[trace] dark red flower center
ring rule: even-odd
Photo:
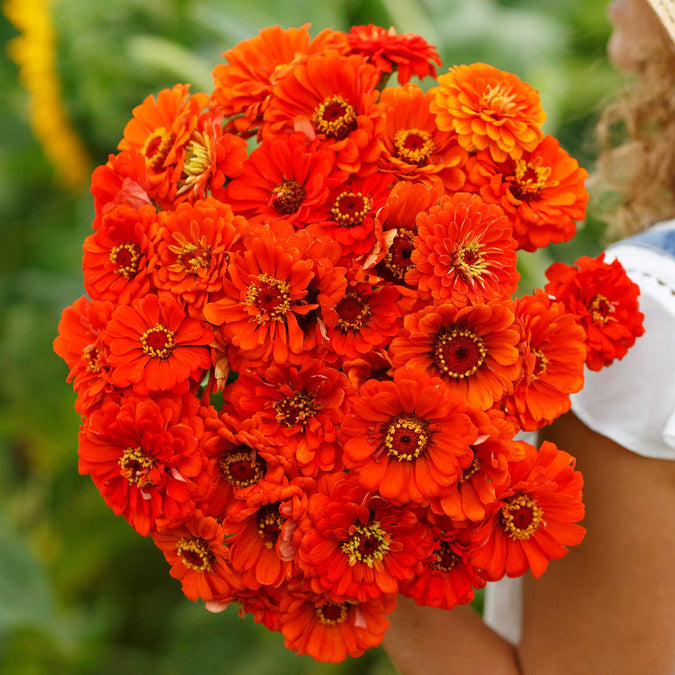
[[[288,282],[263,273],[253,278],[246,292],[245,304],[257,310],[255,318],[258,323],[271,320],[282,321],[290,310],[291,304],[291,295],[290,286]]]
[[[141,254],[139,247],[134,243],[125,243],[113,247],[110,252],[109,259],[113,266],[114,272],[128,279],[136,275],[138,271]]]
[[[148,329],[141,335],[140,340],[144,354],[153,358],[166,359],[170,357],[176,347],[175,334],[170,330],[160,324],[156,324],[155,327]]]
[[[474,456],[472,463],[468,467],[464,469],[460,478],[459,479],[459,483],[465,482],[473,477],[480,469],[480,462],[477,457]]]
[[[147,454],[139,447],[132,448],[127,447],[118,461],[121,475],[132,485],[141,488],[152,486],[156,483],[150,475],[155,465],[155,459]]]
[[[353,107],[340,95],[335,95],[327,98],[315,108],[312,119],[315,130],[320,134],[324,134],[328,138],[332,138],[336,140],[343,140],[349,133],[357,128],[357,116]]]
[[[390,281],[401,282],[404,280],[406,272],[414,266],[411,259],[414,248],[413,244],[415,235],[414,231],[406,228],[399,228],[384,258],[378,265],[378,273],[386,279]]]
[[[175,133],[168,132],[162,127],[156,129],[146,140],[142,152],[146,160],[146,164],[152,171],[160,171],[176,139]]]
[[[257,513],[257,527],[259,535],[263,541],[265,547],[270,548],[274,547],[279,537],[284,523],[284,519],[280,514],[278,509],[280,504],[275,503],[262,506]]]
[[[390,547],[390,537],[376,520],[365,525],[353,524],[350,529],[350,537],[341,545],[342,551],[349,557],[349,566],[359,563],[373,567],[376,561],[381,561]]]
[[[522,159],[516,160],[514,172],[514,182],[511,187],[511,192],[516,199],[527,202],[537,198],[545,187],[552,170],[550,166],[541,166],[542,159],[538,157],[531,162],[527,162]],[[550,185],[557,185],[557,181],[550,183]]]
[[[193,538],[183,537],[177,543],[176,548],[176,552],[180,557],[184,566],[191,570],[199,572],[206,572],[210,570],[215,561],[215,557],[211,552],[207,542],[202,538]]]
[[[434,150],[434,145],[431,135],[428,131],[415,128],[413,129],[401,130],[396,133],[393,140],[396,156],[409,164],[413,164],[421,167],[429,163],[429,160]]]
[[[473,376],[483,364],[487,355],[487,349],[482,338],[466,328],[454,328],[454,329],[442,332],[437,336],[433,349],[433,356],[436,367],[445,375],[455,379],[460,379]]]
[[[304,392],[297,392],[292,396],[286,398],[274,404],[277,419],[283,423],[288,427],[292,427],[297,425],[304,428],[307,420],[315,415],[317,411],[315,395]]]
[[[605,324],[612,319],[611,315],[615,310],[613,306],[605,296],[597,293],[587,305],[593,321]]]
[[[234,450],[227,453],[219,459],[219,464],[222,474],[229,483],[240,488],[248,487],[258,482],[265,474],[267,466],[265,460],[257,454],[254,449],[243,446],[239,446]]]
[[[434,552],[435,560],[431,563],[430,568],[434,571],[444,573],[448,572],[453,569],[458,562],[460,562],[460,557],[454,552],[446,541],[440,541],[440,548]]]
[[[539,527],[543,519],[543,511],[537,504],[535,500],[522,493],[520,493],[508,499],[505,505],[501,508],[500,517],[501,526],[509,537],[515,540],[520,540],[529,539]]]
[[[361,329],[371,316],[372,310],[366,301],[355,291],[349,291],[337,304],[335,308],[339,318],[338,323],[339,328],[344,332],[352,331],[357,332]]]
[[[274,188],[268,199],[269,205],[277,211],[281,215],[289,215],[297,211],[305,198],[306,194],[304,187],[294,180],[285,180]]]
[[[368,214],[372,210],[373,203],[371,199],[360,192],[343,192],[336,199],[331,209],[331,214],[340,227],[355,227],[361,225]]]
[[[319,606],[315,606],[315,612],[320,623],[324,625],[335,625],[343,623],[346,619],[348,614],[349,606],[347,603],[336,603],[328,602]]]
[[[431,438],[428,424],[423,420],[412,415],[400,414],[389,421],[386,425],[384,431],[384,445],[389,455],[400,461],[413,461],[422,455],[428,448]]]
[[[187,242],[179,246],[173,245],[169,245],[169,250],[176,255],[176,265],[180,268],[193,274],[197,274],[200,269],[205,269],[209,268],[212,259],[211,248],[204,240],[197,242]],[[173,266],[168,269],[172,270]]]

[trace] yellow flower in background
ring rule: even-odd
[[[8,54],[20,69],[19,80],[30,94],[30,122],[35,135],[42,145],[46,156],[55,166],[64,185],[70,189],[81,188],[88,180],[91,168],[88,155],[80,139],[71,126],[63,104],[62,91],[56,67],[56,36],[50,12],[51,0],[6,0],[3,5],[5,15],[21,33],[8,44]]]

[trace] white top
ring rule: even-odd
[[[647,457],[675,460],[675,263],[673,257],[629,240],[610,247],[605,257],[606,263],[618,258],[632,280],[640,286],[639,304],[644,316],[645,334],[639,338],[623,359],[600,371],[586,371],[584,389],[572,397],[572,411],[590,428],[634,452]],[[521,578],[506,578],[486,586],[484,621],[514,645],[520,641],[522,618]],[[655,232],[673,228],[674,221],[649,229]]]

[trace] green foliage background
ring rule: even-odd
[[[108,510],[90,480],[77,474],[77,417],[64,363],[50,350],[62,309],[82,294],[81,246],[91,227],[93,208],[87,188],[76,194],[62,190],[28,124],[28,95],[17,83],[17,66],[0,50],[0,85],[3,95],[0,130],[0,470],[0,672],[24,675],[51,673],[180,675],[205,672],[233,675],[348,674],[391,675],[395,671],[381,649],[338,665],[325,665],[285,652],[281,637],[238,617],[234,608],[215,616],[185,599],[159,551]],[[620,83],[604,58],[608,31],[604,0],[381,0],[261,1],[240,0],[53,0],[53,15],[58,35],[58,65],[69,115],[97,165],[115,149],[132,108],[146,96],[179,81],[191,81],[193,90],[212,90],[211,71],[223,52],[267,25],[298,26],[311,21],[313,31],[372,22],[404,32],[417,32],[437,46],[445,65],[483,61],[515,73],[539,89],[548,117],[545,129],[585,166],[592,169],[591,131],[602,99]],[[522,258],[523,290],[541,283],[542,272],[553,256],[564,259],[598,252],[600,225],[591,217],[573,243]],[[17,32],[5,18],[0,16],[0,41],[5,45]]]

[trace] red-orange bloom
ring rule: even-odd
[[[519,159],[525,151],[533,151],[543,136],[540,128],[546,116],[542,108],[537,91],[513,74],[482,63],[455,66],[438,78],[438,86],[433,89],[435,97],[431,104],[431,111],[437,115],[437,124],[440,129],[457,132],[460,145],[468,152],[489,149],[494,161],[503,161],[508,157]]]
[[[568,553],[568,546],[579,544],[585,534],[585,529],[576,523],[584,517],[584,506],[581,499],[583,481],[581,473],[574,470],[575,458],[545,440],[538,452],[534,446],[524,443],[525,458],[510,465],[511,485],[500,496],[500,500],[491,507],[491,513],[479,530],[483,541],[472,554],[472,562],[487,580],[496,580],[505,575],[520,576],[530,569],[535,579],[544,574],[550,559],[559,559]]]
[[[548,280],[545,290],[577,317],[586,332],[586,345],[588,350],[586,364],[591,370],[597,371],[610,364],[615,360],[623,358],[638,337],[644,333],[643,321],[644,317],[638,306],[639,287],[629,278],[620,262],[616,260],[610,263],[604,262],[604,253],[596,258],[581,257],[571,266],[558,262],[550,266],[546,273]]]
[[[472,454],[469,462],[462,461],[462,474],[455,485],[438,498],[431,501],[431,508],[434,513],[447,516],[456,524],[467,520],[478,522],[486,518],[486,506],[496,501],[498,491],[509,484],[508,463],[521,458],[523,454],[520,446],[512,441],[513,429],[501,412],[493,408],[485,412],[470,409],[470,415],[478,430],[478,437],[471,445]]]
[[[351,391],[351,386],[345,374],[319,360],[309,360],[300,367],[284,366],[271,366],[258,374],[240,374],[238,379],[225,390],[226,399],[242,417],[256,417],[264,435],[293,453],[299,469],[304,475],[315,476],[321,471],[337,471],[340,467],[337,455],[337,431],[347,410],[347,396]]]
[[[379,138],[381,134],[383,109],[377,102],[379,93],[376,89],[381,72],[358,55],[345,56],[334,52],[310,56],[291,70],[275,85],[264,118],[263,135],[302,131],[310,138],[317,138],[337,153],[337,167],[350,173],[365,175],[375,172],[380,151]]]
[[[394,285],[383,285],[378,277],[371,277],[358,273],[350,282],[342,298],[327,312],[325,317],[326,327],[332,350],[346,359],[354,359],[373,349],[385,346],[393,336],[398,333],[401,321],[401,311],[397,303],[400,293]]]
[[[85,289],[92,299],[107,300],[118,303],[127,303],[133,298],[145,294],[151,289],[150,274],[156,263],[153,240],[158,228],[156,211],[153,206],[144,206],[138,209],[125,204],[112,209],[103,215],[99,228],[85,239],[82,265]]]
[[[430,111],[430,103],[433,99],[433,92],[424,93],[416,84],[400,87],[391,87],[383,90],[380,100],[381,104],[387,106],[385,131],[382,137],[383,150],[379,163],[380,170],[394,173],[399,179],[433,182],[449,191],[456,191],[463,188],[465,181],[465,175],[462,168],[467,159],[467,153],[458,145],[456,135],[447,131],[442,131],[437,127],[434,116]]]
[[[582,389],[584,378],[584,364],[586,356],[585,333],[574,315],[567,312],[561,303],[553,302],[544,291],[538,290],[535,294],[521,297],[516,304],[516,315],[523,332],[522,350],[524,365],[523,377],[517,382],[513,392],[504,402],[507,412],[518,417],[522,430],[533,431],[549,423],[569,410],[571,403],[568,395]]]
[[[151,294],[134,301],[132,305],[121,305],[116,308],[107,329],[105,340],[110,352],[111,378],[114,384],[123,387],[132,385],[140,393],[162,390],[173,390],[179,393],[187,391],[191,384],[197,383],[202,379],[203,371],[211,366],[210,352],[207,346],[213,339],[212,331],[200,321],[188,317],[181,304],[170,297],[161,297]]]
[[[371,24],[359,26],[353,26],[347,34],[347,41],[351,52],[363,55],[383,72],[388,73],[398,70],[398,80],[401,85],[407,83],[413,75],[421,79],[429,76],[436,77],[436,70],[433,64],[441,65],[441,60],[434,46],[429,44],[420,36],[412,33],[402,34],[397,34],[393,27],[387,29]]]
[[[168,291],[185,302],[188,314],[195,319],[201,318],[201,311],[206,302],[220,295],[222,287],[222,273],[229,255],[234,248],[247,226],[245,219],[235,215],[229,205],[209,197],[191,204],[183,203],[174,211],[159,213],[159,219],[161,224],[156,241],[156,247],[159,264],[154,270],[153,279],[158,289]]]
[[[515,317],[509,303],[495,299],[488,302],[458,307],[449,303],[426,308],[415,314],[406,316],[404,320],[404,330],[390,343],[394,367],[406,366],[440,377],[448,387],[470,405],[486,410],[511,389],[522,370],[517,346],[520,339],[520,332],[515,325]]]
[[[401,593],[406,596],[414,598],[419,605],[450,609],[459,604],[466,604],[472,601],[475,593],[473,589],[485,587],[485,582],[480,576],[470,561],[471,539],[471,530],[455,530],[451,525],[444,522],[445,530],[438,526],[434,526],[434,549],[424,564],[421,573],[411,581],[402,586]]]
[[[199,442],[203,432],[203,423],[198,415],[199,403],[192,394],[185,397],[164,396],[156,400],[127,395],[118,400],[109,398],[85,420],[79,438],[79,470],[81,474],[90,474],[106,503],[118,515],[122,515],[139,534],[146,536],[158,526],[169,527],[177,526],[192,516],[197,500],[205,498],[211,488],[207,472],[203,470],[207,460],[200,447]]]
[[[320,148],[318,142],[308,143],[304,135],[300,133],[285,134],[270,141],[264,141],[254,150],[244,165],[242,175],[230,183],[223,198],[239,214],[243,215],[253,223],[260,223],[284,220],[291,222],[298,228],[310,223],[326,221],[330,218],[328,202],[329,186],[343,179],[343,173],[334,170],[335,154],[332,150]]]
[[[516,290],[519,277],[516,267],[517,260],[516,247],[509,221],[498,206],[486,203],[476,195],[458,193],[453,196],[443,196],[439,204],[417,216],[417,233],[411,258],[414,266],[405,276],[408,283],[417,285],[421,297],[440,301],[444,300],[478,302],[494,298],[508,298]]]
[[[355,471],[361,485],[371,491],[376,491],[390,502],[397,504],[412,502],[423,504],[431,498],[442,495],[446,487],[458,480],[462,471],[461,460],[471,455],[470,444],[476,440],[476,429],[466,412],[464,405],[453,397],[445,395],[440,381],[425,374],[405,369],[394,371],[394,381],[369,380],[360,389],[357,397],[350,398],[351,412],[345,417],[340,430],[343,443],[343,460],[346,468]]]
[[[236,590],[243,587],[229,565],[229,554],[225,541],[226,533],[216,519],[198,513],[179,527],[159,530],[152,535],[155,543],[162,551],[171,568],[170,575],[181,582],[182,589],[187,598],[193,601],[200,599],[211,601],[215,598],[222,602],[229,598],[233,598]]]
[[[386,596],[362,602],[349,602],[337,603],[323,595],[296,591],[283,594],[280,601],[280,630],[284,636],[284,646],[300,655],[309,655],[318,661],[336,663],[343,661],[347,656],[359,657],[368,649],[379,646],[389,625],[386,615],[392,612],[396,603],[396,596]]]
[[[246,250],[232,254],[223,285],[224,296],[204,307],[204,318],[220,328],[224,338],[237,348],[245,359],[283,364],[287,362],[290,354],[300,355],[306,351],[305,335],[299,324],[299,319],[319,307],[314,298],[308,297],[308,288],[315,275],[313,261],[304,257],[302,247],[306,240],[298,240],[299,247],[293,244],[292,236],[279,241],[268,228],[261,229],[246,240]]]
[[[317,485],[317,492],[310,496],[308,514],[311,524],[301,541],[297,561],[313,591],[326,595],[336,602],[355,600],[362,602],[398,592],[399,583],[412,579],[431,550],[433,544],[428,527],[418,520],[412,509],[396,508],[377,495],[370,493],[360,485],[353,474],[327,474]]]
[[[207,108],[209,97],[204,93],[189,94],[189,85],[177,84],[171,89],[162,89],[156,97],[149,96],[133,110],[133,116],[124,129],[124,136],[118,145],[119,150],[135,150],[141,153],[145,159],[146,171],[152,189],[153,197],[168,207],[175,197],[185,161],[186,148],[198,126],[200,113]]]
[[[286,73],[293,62],[309,54],[320,53],[328,49],[347,51],[348,47],[343,34],[326,29],[311,39],[308,29],[310,23],[298,28],[282,29],[279,25],[261,30],[258,36],[239,42],[234,48],[222,53],[228,63],[216,65],[213,71],[214,83],[213,100],[216,107],[226,117],[236,116],[231,123],[234,129],[246,136],[254,134],[260,123],[275,81]]]
[[[75,405],[76,410],[86,416],[101,400],[104,395],[116,391],[109,378],[108,350],[103,338],[108,323],[113,311],[113,304],[106,301],[90,301],[83,296],[63,310],[57,336],[53,344],[54,351],[65,361],[69,369],[67,381],[73,381],[73,389],[78,395]]]
[[[576,221],[583,220],[588,200],[588,194],[585,187],[586,171],[560,147],[559,142],[551,136],[546,136],[534,150],[526,152],[518,159],[507,158],[504,162],[495,162],[488,151],[480,151],[469,159],[466,168],[468,179],[467,189],[477,190],[486,202],[499,204],[510,218],[519,248],[530,251],[555,243],[570,240],[576,232]]]

